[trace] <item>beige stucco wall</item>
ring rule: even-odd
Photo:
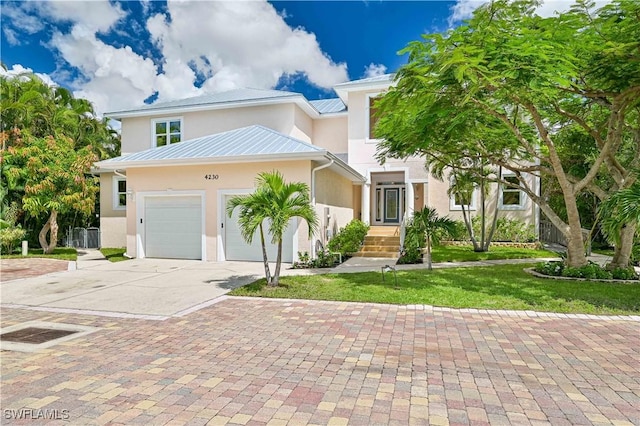
[[[347,115],[315,120],[313,124],[313,143],[335,154],[348,154]]]
[[[187,140],[208,135],[253,125],[262,125],[282,133],[307,142],[311,142],[313,122],[300,108],[293,104],[278,104],[265,106],[243,107],[206,111],[190,112],[182,114],[155,115],[142,118],[128,118],[122,119],[122,150],[123,154],[145,150],[153,147],[152,134],[152,120],[160,118],[183,118],[183,140]]]
[[[102,247],[126,247],[126,209],[114,209],[113,191],[114,191],[114,173],[102,173],[100,177],[100,228],[101,237],[100,243]]]
[[[316,172],[316,189],[315,193],[316,203],[316,211],[318,215],[320,223],[319,238],[325,247],[329,238],[337,233],[339,229],[343,227],[353,219],[353,185],[350,180],[336,173],[329,169],[323,169]],[[326,211],[325,208],[328,208],[328,216]]]
[[[450,199],[447,193],[448,187],[448,181],[443,181],[433,178],[429,181],[428,190],[427,205],[436,209],[440,215],[447,215],[451,218],[457,220],[463,220],[463,213],[459,210],[451,210]],[[530,198],[523,194],[525,201],[522,209],[514,209],[500,208],[499,217],[504,217],[521,220],[528,225],[535,225],[535,208]],[[496,197],[499,196],[497,189],[497,184],[490,185],[488,196],[486,200],[487,213],[492,217],[496,204]],[[479,192],[476,190],[476,209],[471,212],[472,216],[478,215],[480,206],[480,199]]]
[[[127,253],[132,256],[136,256],[136,242],[137,224],[139,219],[136,207],[143,192],[164,191],[168,189],[175,191],[204,191],[205,205],[206,260],[215,262],[218,258],[218,236],[223,218],[218,217],[218,203],[221,190],[244,190],[254,188],[255,177],[258,173],[267,171],[278,170],[284,175],[287,181],[298,181],[310,184],[311,161],[280,161],[243,164],[229,164],[163,167],[156,167],[129,169],[127,173],[129,187],[135,194],[136,202],[130,202],[127,207]],[[306,224],[302,222],[298,227],[298,251],[309,250],[308,231]],[[220,178],[216,180],[208,180],[204,179],[205,174],[217,174]]]

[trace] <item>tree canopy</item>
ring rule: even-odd
[[[494,0],[480,7],[467,23],[446,33],[425,35],[422,40],[410,43],[403,52],[409,54],[409,62],[396,73],[397,85],[388,92],[377,105],[380,116],[376,130],[377,136],[384,139],[379,148],[379,159],[422,155],[430,162],[440,162],[459,168],[460,158],[481,159],[514,174],[520,180],[518,185],[565,235],[568,241],[568,262],[573,266],[586,265],[577,200],[586,191],[604,200],[615,191],[629,187],[638,177],[633,171],[640,162],[640,3],[618,0],[596,11],[591,3],[580,1],[568,12],[548,19],[535,15],[535,0]],[[547,197],[528,181],[527,175],[537,176],[559,188],[564,204],[564,218],[548,204]],[[572,145],[586,155],[587,163],[579,172],[565,163],[567,148]],[[497,176],[506,187],[515,185]]]

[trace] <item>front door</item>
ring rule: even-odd
[[[384,210],[383,223],[400,223],[400,188],[384,188]]]

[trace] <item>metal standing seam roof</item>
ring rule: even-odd
[[[384,82],[392,82],[395,77],[395,73],[390,73],[377,76],[362,79],[349,81],[344,83],[338,84],[333,87],[347,87],[351,85],[357,85],[373,83]]]
[[[340,98],[333,98],[331,99],[313,100],[308,102],[321,114],[336,113],[342,112],[346,112],[347,108]]]
[[[311,154],[326,154],[326,150],[283,134],[260,125],[255,125],[197,138],[170,145],[150,149],[102,161],[96,164],[107,167],[112,163],[128,163],[133,166],[137,162],[172,160],[205,159],[223,159],[227,157],[258,156],[262,155]]]
[[[243,88],[228,91],[204,95],[171,101],[154,103],[141,106],[134,109],[114,111],[106,113],[107,116],[142,111],[149,111],[169,109],[185,107],[191,107],[247,101],[255,101],[282,98],[291,97],[303,97],[299,93],[277,90]]]

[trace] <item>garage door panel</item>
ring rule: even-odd
[[[197,196],[167,196],[165,197],[146,197],[145,202],[145,251],[146,257],[186,259],[202,259],[202,220],[201,197]]]
[[[257,230],[253,237],[252,244],[248,244],[242,237],[238,224],[239,209],[235,209],[231,218],[226,218],[225,231],[225,257],[227,260],[250,261],[262,261],[263,259],[259,230]],[[291,220],[283,237],[283,241],[282,258],[283,262],[291,263],[293,260],[293,240],[297,225],[297,218]],[[275,262],[277,255],[277,245],[271,243],[271,237],[268,233],[268,228],[269,224],[266,220],[263,227],[265,234],[265,241],[267,249],[267,254],[269,261]]]

